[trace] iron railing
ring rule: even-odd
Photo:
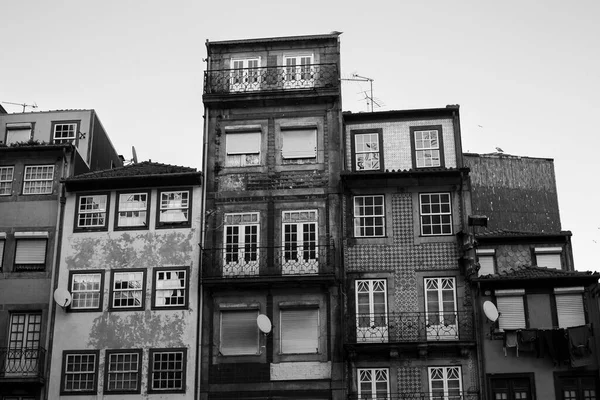
[[[479,393],[461,393],[455,394],[451,392],[447,392],[446,394],[439,392],[403,392],[399,393],[371,395],[357,394],[348,395],[348,400],[479,400],[480,398]]]
[[[259,91],[271,91],[305,89],[322,88],[334,88],[339,86],[337,64],[313,64],[290,66],[281,66],[215,70],[204,71],[204,94],[211,94],[248,93]]]
[[[249,245],[231,245],[224,248],[203,249],[203,265],[204,277],[241,278],[246,278],[260,276],[272,276],[315,275],[333,273],[334,245],[316,245],[312,244],[298,245],[293,244],[280,247],[261,247]]]
[[[0,348],[0,379],[5,378],[36,378],[40,379],[44,378],[44,367],[46,352],[45,348],[39,347],[34,348]]]
[[[463,311],[456,312],[397,312],[357,314],[348,317],[347,332],[346,338],[348,343],[393,343],[408,342],[473,340],[474,336],[473,322],[471,313]]]

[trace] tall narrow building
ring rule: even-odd
[[[206,203],[202,282],[204,291],[202,346],[201,399],[295,398],[334,399],[343,397],[340,341],[340,239],[338,230],[341,210],[338,194],[340,170],[341,127],[338,33],[309,36],[207,42],[208,63],[204,86]]]

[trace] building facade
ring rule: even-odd
[[[458,105],[444,108],[351,114],[344,112],[344,169],[342,173],[343,195],[343,251],[345,271],[344,298],[345,326],[344,339],[348,398],[437,399],[480,399],[478,363],[474,331],[471,289],[465,278],[465,263],[469,209],[468,170],[463,166]]]
[[[42,397],[48,382],[47,358],[51,343],[52,285],[60,241],[64,188],[62,179],[95,169],[121,165],[121,160],[109,140],[94,110],[74,110],[32,113],[0,114],[0,398],[19,399],[37,399]]]
[[[341,139],[341,126],[338,34],[216,42],[207,42],[208,63],[204,85],[206,204],[202,283],[204,289],[201,388],[202,399],[300,398],[329,399],[343,396],[340,342],[340,240],[338,226],[340,207],[338,195]]]
[[[143,162],[119,168],[88,173],[66,179],[64,226],[58,275],[55,285],[58,295],[63,294],[65,302],[57,307],[53,324],[53,340],[48,398],[95,398],[106,395],[115,395],[119,398],[176,399],[194,399],[197,391],[197,352],[199,313],[199,275],[201,216],[201,174],[194,169],[149,162]]]

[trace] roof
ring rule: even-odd
[[[600,276],[600,273],[587,271],[567,271],[544,267],[520,265],[511,268],[507,271],[494,274],[484,275],[473,279],[473,281],[503,281],[552,279],[579,278],[577,279],[594,278],[597,280]]]
[[[71,144],[65,143],[64,144],[42,143],[36,143],[34,144],[5,145],[0,145],[0,151],[18,152],[31,151],[39,152],[40,151],[45,151],[60,150],[64,149],[68,150],[75,147]]]
[[[391,119],[400,118],[417,118],[426,115],[450,115],[454,112],[459,111],[460,105],[447,105],[446,107],[440,108],[411,109],[401,110],[378,111],[374,112],[365,112],[353,113],[349,111],[342,112],[344,121],[348,122],[368,120]]]
[[[521,231],[502,229],[498,229],[496,230],[488,231],[476,232],[475,236],[479,239],[505,238],[534,237],[562,236],[572,236],[571,231],[545,232],[535,231],[537,232]]]
[[[276,37],[245,39],[234,40],[216,41],[211,42],[207,38],[206,43],[207,48],[214,45],[221,45],[244,44],[254,43],[271,42],[301,41],[306,40],[319,40],[336,38],[343,32],[333,32],[328,34],[308,35],[294,36]]]
[[[508,154],[503,152],[483,153],[482,154],[478,153],[469,153],[467,152],[462,155],[468,157],[491,158],[495,158],[518,159],[540,160],[549,161],[554,161],[554,159],[545,157],[541,157],[521,156]]]

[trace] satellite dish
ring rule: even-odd
[[[271,332],[272,328],[272,324],[270,320],[267,316],[263,314],[259,314],[257,318],[257,323],[259,330],[265,334],[269,334]]]
[[[137,154],[134,146],[132,146],[132,160],[134,164],[137,164],[138,163]]]
[[[64,308],[70,305],[72,300],[72,297],[70,293],[67,289],[61,288],[59,288],[54,291],[54,299],[57,304],[61,307]]]
[[[485,301],[483,304],[483,309],[486,316],[490,321],[494,322],[498,319],[499,315],[499,313],[495,305],[490,301]]]

